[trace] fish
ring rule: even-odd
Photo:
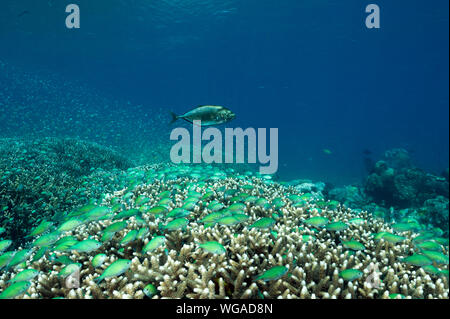
[[[72,247],[78,243],[78,240],[74,239],[70,239],[58,244],[55,243],[54,251],[67,251],[71,250],[71,246]]]
[[[108,278],[119,276],[124,273],[130,268],[131,264],[131,260],[125,259],[119,259],[115,261],[112,264],[106,268],[102,275],[95,279],[95,283],[99,284],[103,279]]]
[[[0,242],[0,253],[2,252],[11,246],[12,242],[12,240],[3,240],[1,241]]]
[[[346,230],[349,226],[345,223],[341,221],[336,221],[338,222],[333,222],[326,225],[325,228],[330,231],[339,231]]]
[[[400,260],[403,262],[412,265],[420,267],[431,265],[433,262],[431,259],[426,256],[418,254],[414,254],[410,256],[402,259]]]
[[[392,299],[403,299],[407,298],[402,294],[394,293],[393,294],[389,294],[389,298]]]
[[[130,217],[135,216],[140,214],[139,210],[135,209],[128,209],[130,210],[126,210],[119,213],[115,216],[114,216],[113,220],[126,219]]]
[[[250,217],[248,215],[241,213],[235,213],[237,214],[233,214],[232,217],[236,219],[240,222],[242,222],[248,220]],[[220,224],[220,219],[219,222]]]
[[[223,217],[225,217],[225,215],[220,212],[214,212],[207,215],[203,218],[199,220],[199,222],[204,223],[214,223],[221,219]],[[226,215],[229,216],[229,215],[230,214]]]
[[[92,259],[92,263],[93,267],[97,268],[101,266],[103,264],[107,257],[106,254],[101,253],[99,254],[98,254]]]
[[[254,281],[256,281],[261,280],[266,282],[268,281],[277,280],[284,276],[288,271],[288,268],[285,266],[275,266],[264,272],[255,277]]]
[[[227,216],[222,218],[216,221],[221,225],[226,226],[232,226],[240,223],[241,221],[237,218],[233,216]]]
[[[172,202],[171,198],[164,198],[160,199],[157,203],[158,206],[162,206],[167,208]]]
[[[425,250],[421,253],[430,259],[437,264],[443,264],[448,265],[449,263],[449,256],[437,251],[427,250]]]
[[[276,221],[275,219],[267,217],[264,217],[256,221],[251,225],[250,224],[249,228],[253,228],[264,229],[270,228],[275,225]]]
[[[228,208],[229,211],[233,212],[244,211],[246,209],[246,205],[242,203],[235,203],[231,205]]]
[[[205,106],[200,106],[184,114],[179,116],[172,112],[171,111],[172,120],[170,124],[175,123],[178,119],[182,119],[192,123],[195,121],[201,121],[201,126],[210,126],[222,124],[229,122],[234,119],[235,119],[236,115],[230,110],[222,106],[204,105]]]
[[[20,264],[25,261],[31,252],[31,250],[29,249],[24,249],[22,250],[17,252],[10,261],[7,267],[7,268],[15,266]]]
[[[10,251],[5,253],[0,256],[0,269],[1,269],[9,264],[9,263],[12,259],[16,253],[15,251]]]
[[[151,298],[157,294],[158,292],[156,288],[153,284],[149,284],[145,286],[143,290],[144,294],[148,297]]]
[[[64,265],[68,265],[74,263],[74,262],[70,257],[63,255],[58,257],[54,254],[50,256],[49,255],[49,260],[52,262],[56,263],[60,263]]]
[[[71,263],[62,268],[58,274],[59,277],[65,278],[80,270],[82,265],[79,263]]]
[[[402,232],[413,231],[417,229],[417,225],[413,223],[397,223],[393,225],[392,226],[392,227],[395,231],[400,232]]]
[[[213,191],[209,191],[205,193],[201,198],[203,200],[207,200],[215,196],[215,193]]]
[[[168,209],[166,207],[162,206],[156,206],[152,208],[146,213],[148,213],[154,215],[166,214],[168,211]]]
[[[77,218],[72,218],[60,225],[57,229],[57,231],[62,232],[66,231],[70,231],[83,224],[85,222]]]
[[[166,191],[161,192],[158,196],[158,198],[167,198],[171,196],[171,191],[168,190]]]
[[[53,224],[54,223],[50,222],[43,220],[37,227],[33,229],[29,235],[26,237],[32,237],[37,236],[41,234],[50,229],[50,228]]]
[[[349,240],[351,241],[343,241],[342,243],[345,248],[353,250],[361,250],[361,251],[366,249],[366,248],[363,244],[359,242],[354,240]]]
[[[165,216],[168,218],[180,218],[188,216],[192,213],[191,212],[187,210],[180,207],[178,208],[176,208],[171,211]]]
[[[93,221],[101,219],[103,217],[110,212],[110,209],[108,207],[104,206],[97,206],[93,208],[93,209],[86,213],[84,217],[88,220],[86,221]]]
[[[181,229],[185,228],[188,225],[189,221],[185,218],[178,218],[171,221],[164,226],[163,227],[164,230],[169,230],[169,231]]]
[[[34,262],[38,260],[43,257],[48,249],[48,247],[41,247],[35,254],[32,259],[32,262]]]
[[[422,266],[422,269],[426,272],[433,275],[438,275],[440,274],[440,270],[436,267],[433,265],[424,265],[426,266]]]
[[[341,271],[339,274],[340,277],[347,281],[351,281],[356,280],[362,277],[363,273],[361,270],[355,269],[348,269]]]
[[[388,232],[383,231],[375,234],[373,234],[375,240],[378,241],[382,239],[387,233],[388,235]]]
[[[70,250],[75,250],[79,252],[91,252],[97,250],[102,244],[102,243],[96,240],[92,239],[87,239],[80,242],[79,242],[71,247],[70,246]]]
[[[29,281],[36,277],[39,273],[39,271],[34,269],[25,269],[19,273],[13,278],[10,280],[9,281],[9,282],[14,283],[22,281]]]
[[[126,245],[135,240],[138,234],[138,231],[136,230],[131,230],[126,234],[120,242],[120,245]]]
[[[137,197],[135,201],[135,205],[137,206],[141,206],[149,202],[150,200],[150,198],[143,196],[145,195],[141,195]]]
[[[103,230],[103,233],[115,233],[120,231],[126,228],[127,226],[127,222],[125,219],[124,221],[118,222],[113,223],[111,224]]]
[[[61,234],[57,231],[54,231],[54,232],[43,235],[34,241],[33,244],[34,247],[48,247],[55,243],[58,239],[60,235]]]
[[[390,233],[386,232],[388,233],[386,233],[382,235],[382,239],[390,243],[395,244],[399,243],[407,239],[405,238],[407,237],[397,235]]]
[[[136,239],[141,240],[145,238],[149,232],[149,228],[145,227],[140,229],[139,229],[136,236]]]
[[[104,243],[109,241],[114,238],[115,234],[115,232],[104,232],[101,238],[101,241]]]
[[[21,281],[14,283],[4,290],[0,295],[0,299],[11,299],[16,297],[24,293],[30,288],[31,284],[31,282],[27,281]]]
[[[416,248],[417,247],[423,250],[434,251],[442,251],[443,249],[441,245],[433,241],[427,241],[420,243],[416,244]]]
[[[165,236],[156,236],[146,244],[142,250],[142,253],[145,254],[148,252],[151,252],[162,246],[165,242],[166,239]]]
[[[321,216],[317,216],[308,219],[304,221],[304,223],[310,226],[318,227],[322,227],[326,225],[330,221],[326,218]]]
[[[443,246],[444,246],[448,247],[449,245],[449,238],[437,237],[439,238],[435,238],[434,241],[439,244]]]
[[[196,202],[192,201],[188,201],[184,203],[181,208],[186,210],[191,211],[195,208],[196,204]]]
[[[214,254],[225,254],[226,252],[226,250],[224,246],[218,242],[214,241],[210,241],[200,244],[199,243],[199,247],[208,252]]]

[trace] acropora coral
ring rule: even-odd
[[[128,170],[123,188],[107,194],[96,205],[80,207],[67,212],[59,224],[47,231],[57,235],[49,244],[38,247],[35,241],[18,248],[11,256],[27,251],[14,267],[5,262],[0,273],[0,298],[11,285],[9,281],[24,269],[34,269],[40,272],[9,297],[26,298],[244,298],[448,298],[448,238],[441,238],[442,233],[414,224],[405,231],[374,216],[372,212],[352,210],[335,201],[326,201],[272,181],[269,176],[218,169],[214,167],[175,166],[167,167],[147,166]],[[90,240],[101,243],[91,251],[79,251],[75,243]],[[75,219],[83,221],[68,231],[57,231],[56,226]],[[426,254],[427,250],[419,247],[419,243],[436,243],[437,254]],[[431,260],[419,267],[406,258],[418,255]],[[304,222],[314,217],[322,217],[326,222],[317,224]],[[260,227],[249,227],[264,218],[273,219],[271,223],[261,222]],[[66,265],[76,265],[67,277]]]

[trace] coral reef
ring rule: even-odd
[[[6,230],[3,235],[13,239],[15,245],[24,243],[23,237],[43,219],[51,218],[58,219],[63,213],[71,210],[75,207],[86,203],[93,198],[99,198],[101,194],[113,191],[118,185],[115,181],[122,171],[134,165],[131,161],[114,151],[94,143],[85,142],[74,139],[45,138],[36,140],[14,139],[0,139],[0,226]]]
[[[426,172],[414,166],[407,151],[402,149],[386,150],[384,157],[374,164],[363,185],[351,185],[329,189],[323,192],[326,199],[337,200],[349,208],[372,212],[375,218],[382,218],[389,222],[406,218],[417,219],[420,223],[434,227],[439,227],[448,236],[449,220],[449,190],[448,169],[443,172],[441,177]]]
[[[363,208],[370,203],[370,201],[364,192],[359,186],[355,185],[349,185],[347,186],[334,188],[330,190],[327,194],[327,198],[339,201],[347,207],[352,208]]]
[[[77,209],[67,215],[64,222],[75,219],[84,221],[64,231],[51,229],[57,236],[48,245],[44,253],[34,244],[19,248],[16,254],[28,248],[30,252],[0,272],[0,295],[10,285],[9,281],[23,269],[32,268],[39,271],[38,277],[31,279],[26,293],[18,293],[16,298],[263,298],[448,298],[448,240],[423,227],[401,229],[375,217],[369,212],[351,210],[337,202],[317,200],[312,195],[248,173],[244,175],[211,167],[152,167],[128,169],[122,188],[103,197],[100,206],[83,213]],[[420,266],[416,260],[426,259],[420,243],[437,246],[441,253],[439,263],[431,273],[427,263]],[[101,245],[88,252],[78,251],[71,246],[65,249],[54,247],[64,240],[82,241],[87,239],[98,241]],[[113,262],[124,259],[129,261],[129,267],[98,283],[98,279]],[[69,284],[62,274],[66,264],[77,265],[76,281]],[[340,220],[341,229],[304,222],[319,215],[331,224]],[[199,245],[208,242],[216,242],[225,252],[209,252]],[[91,262],[98,253],[106,254],[104,262],[99,266]],[[156,245],[147,245],[155,236],[164,236],[165,240]],[[148,295],[147,285],[154,285],[157,293]],[[262,218],[271,219],[273,223],[254,223]]]
[[[365,192],[374,202],[384,206],[394,206],[399,208],[420,207],[425,201],[440,196],[449,197],[449,182],[443,177],[436,176],[425,172],[420,169],[413,166],[406,151],[396,149],[391,151],[387,151],[384,159],[377,162],[372,172],[367,178],[364,186]]]

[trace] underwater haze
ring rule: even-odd
[[[183,298],[430,298],[448,298],[449,144],[449,0],[345,0],[72,0],[1,0],[0,9],[0,298]],[[175,117],[204,105],[224,106],[237,116],[231,121],[217,126],[222,133],[225,128],[278,128],[278,171],[274,174],[260,174],[256,164],[174,165],[170,158],[172,128],[192,128],[191,124]],[[368,259],[382,274],[383,282],[375,290],[365,287],[363,271],[370,272]],[[66,5],[76,3],[80,10],[80,29],[66,27]],[[380,7],[380,28],[368,28],[366,7],[373,2]],[[81,290],[66,283],[74,273],[81,274]],[[125,277],[123,286],[111,284],[111,277]],[[404,289],[397,288],[406,273],[411,276]],[[333,261],[324,269],[316,265],[327,258]],[[217,268],[203,269],[211,256]],[[7,282],[20,274],[25,280]],[[300,282],[316,282],[304,289]],[[241,271],[235,262],[245,260]]]
[[[128,101],[133,105],[142,105],[141,112],[153,117],[162,110],[183,112],[197,105],[215,104],[228,106],[238,114],[233,126],[279,128],[280,166],[279,174],[285,179],[298,178],[325,179],[338,184],[359,182],[365,174],[362,151],[369,148],[376,158],[392,147],[400,147],[413,152],[414,159],[420,167],[438,173],[448,166],[448,1],[378,1],[382,8],[381,29],[367,29],[364,24],[366,3],[362,1],[299,1],[295,0],[229,1],[186,0],[180,1],[77,1],[82,10],[81,29],[75,30],[65,29],[65,3],[58,1],[22,1],[3,1],[0,23],[1,57],[3,61],[33,73],[56,73],[60,81],[80,83],[123,102]],[[327,156],[322,149],[330,149],[334,155]],[[129,104],[121,103],[120,108],[125,112]]]

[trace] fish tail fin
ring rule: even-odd
[[[94,281],[97,285],[98,284],[104,279],[102,278],[104,277],[100,276],[96,278],[95,277]]]
[[[260,280],[261,274],[255,274],[257,275],[253,275],[251,278],[252,281],[254,282]]]
[[[177,121],[179,117],[173,112],[170,112],[172,119],[170,123],[171,124],[172,124]]]

